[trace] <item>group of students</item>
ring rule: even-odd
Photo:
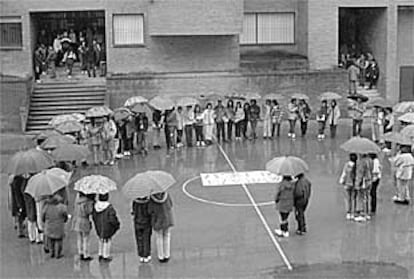
[[[77,245],[79,258],[83,261],[93,260],[89,251],[90,233],[94,227],[99,240],[98,261],[109,262],[113,259],[110,255],[111,241],[116,232],[120,229],[120,223],[115,209],[109,201],[109,194],[85,194],[81,192],[77,192],[74,202],[73,216],[68,214],[68,195],[66,187],[51,195],[36,199],[24,192],[31,175],[17,175],[10,181],[11,193],[12,216],[16,219],[16,227],[19,238],[25,238],[27,233],[29,240],[32,244],[43,244],[43,250],[53,258],[63,258],[63,242],[65,235],[65,224],[71,220],[71,230],[77,233]],[[135,235],[140,262],[147,263],[151,261],[151,240],[152,230],[155,234],[159,262],[168,262],[170,258],[170,247],[171,229],[173,225],[172,200],[167,192],[153,194],[144,198],[136,198],[132,204],[132,212]],[[67,165],[61,167],[68,171]]]
[[[66,30],[61,33],[56,35],[52,42],[45,37],[45,31],[42,29],[38,39],[39,42],[34,52],[34,70],[36,82],[41,82],[40,76],[44,73],[49,73],[50,78],[56,78],[56,68],[62,64],[66,65],[66,70],[68,78],[72,77],[74,63],[78,61],[80,62],[81,71],[82,75],[87,73],[89,77],[96,77],[96,71],[101,68],[101,75],[104,74],[102,70],[101,61],[105,60],[104,53],[102,47],[94,35],[89,33],[88,38],[84,32],[80,32],[78,37],[73,30],[69,32]]]

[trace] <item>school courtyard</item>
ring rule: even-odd
[[[148,157],[136,155],[130,159],[122,159],[114,166],[78,168],[72,180],[91,173],[99,173],[114,179],[118,184],[118,191],[112,192],[110,199],[119,214],[122,227],[113,240],[112,250],[113,262],[100,264],[97,259],[97,237],[92,233],[91,250],[94,260],[90,262],[81,262],[76,254],[76,235],[67,228],[67,235],[64,241],[64,258],[57,260],[44,254],[41,245],[30,244],[27,238],[17,239],[8,207],[7,175],[2,172],[1,177],[1,278],[373,278],[414,278],[414,206],[395,205],[391,200],[393,193],[388,164],[384,161],[384,175],[380,184],[377,215],[368,223],[358,223],[345,220],[342,188],[337,182],[347,155],[338,146],[350,137],[350,122],[346,119],[340,124],[338,137],[334,140],[328,138],[323,141],[316,140],[316,126],[312,124],[306,138],[298,138],[293,141],[286,137],[287,127],[283,126],[281,139],[224,143],[203,148],[183,148],[167,155],[165,149],[149,151]],[[169,191],[174,203],[175,224],[172,234],[171,260],[167,263],[157,262],[154,240],[152,247],[153,261],[148,264],[139,263],[133,230],[130,204],[120,191],[124,183],[136,173],[150,169],[161,169],[172,173],[178,181]],[[308,233],[303,236],[295,235],[296,224],[293,215],[289,217],[290,238],[274,238],[271,231],[278,226],[278,218],[273,203],[276,186],[269,184],[258,184],[227,186],[202,186],[199,173],[207,173],[264,170],[265,163],[272,158],[284,154],[295,155],[302,158],[310,165],[308,176],[312,182],[312,195],[307,214]],[[30,137],[2,134],[1,139],[1,164],[3,169],[11,155],[22,146],[32,144]],[[74,193],[71,185],[71,206]],[[365,134],[370,133],[366,124]]]

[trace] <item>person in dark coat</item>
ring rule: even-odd
[[[297,178],[294,188],[294,200],[295,214],[298,225],[298,228],[296,232],[298,235],[302,235],[306,232],[305,211],[309,202],[310,197],[311,193],[311,183],[303,174],[299,174],[296,178]]]
[[[92,46],[91,45],[87,45],[85,51],[86,66],[86,70],[88,75],[88,77],[96,77],[96,59],[94,50]]]
[[[40,240],[37,224],[36,205],[35,200],[32,196],[27,193],[24,193],[24,201],[26,210],[27,218],[27,225],[29,241],[32,243],[38,242],[40,244],[42,243],[41,238]]]
[[[98,253],[100,261],[111,261],[110,252],[111,240],[114,235],[120,228],[120,223],[117,216],[116,212],[112,205],[108,202],[109,198],[109,194],[100,194],[98,197],[98,201],[95,203],[94,210],[92,214],[93,220],[95,226],[96,232],[99,238],[99,248]]]
[[[170,258],[170,250],[171,228],[174,224],[172,210],[172,200],[170,196],[167,192],[152,194],[148,208],[148,211],[151,216],[151,221],[152,227],[156,236],[156,242],[157,248],[158,258],[161,263],[168,262]]]
[[[251,99],[250,112],[250,117],[249,121],[250,121],[252,135],[252,139],[257,139],[257,131],[256,133],[257,124],[260,119],[260,108],[257,104],[255,99],[253,99],[252,101]]]
[[[148,211],[149,197],[135,199],[132,203],[132,214],[134,217],[134,224],[135,236],[137,245],[138,255],[140,258],[140,262],[146,263],[150,262],[151,258],[151,237],[152,231],[151,220],[151,216]]]
[[[68,219],[67,205],[63,204],[63,199],[58,194],[54,194],[45,205],[42,214],[42,221],[44,222],[45,234],[49,242],[48,247],[51,251],[51,257],[61,258],[63,256],[62,252],[63,246],[63,239],[65,235],[64,228],[65,230],[65,224]]]
[[[280,229],[275,229],[276,235],[280,237],[289,237],[288,226],[288,218],[290,213],[293,209],[294,203],[294,184],[290,176],[283,176],[283,180],[279,183],[275,199],[276,208],[279,212],[280,216]]]
[[[146,136],[148,129],[149,123],[148,118],[145,113],[139,113],[135,120],[136,129],[137,133],[137,146],[138,152],[139,152],[144,155],[147,155],[146,140]]]
[[[16,221],[18,237],[21,238],[25,237],[24,228],[24,221],[27,217],[24,196],[24,190],[27,183],[27,179],[21,175],[17,175],[13,177],[13,178],[10,184],[11,190],[11,209],[12,217],[14,217]]]
[[[250,105],[247,101],[243,106],[244,114],[244,118],[242,124],[242,133],[243,139],[248,139],[247,132],[248,128],[248,124],[250,121]]]

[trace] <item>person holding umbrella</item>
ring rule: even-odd
[[[308,205],[311,194],[311,182],[305,177],[304,172],[296,176],[296,182],[294,186],[294,200],[295,214],[298,225],[297,229],[296,234],[301,235],[305,234],[307,231],[306,226],[305,215],[305,211]]]
[[[290,103],[288,105],[288,114],[289,126],[290,126],[289,130],[288,137],[292,137],[290,138],[295,139],[296,135],[295,134],[295,127],[298,116],[299,109],[297,105],[297,100],[292,98]]]
[[[152,231],[151,220],[151,216],[148,211],[149,200],[149,196],[144,197],[139,197],[132,201],[132,213],[134,220],[134,228],[136,241],[137,245],[138,255],[140,258],[140,262],[147,263],[151,261],[151,237]]]
[[[291,211],[293,211],[294,203],[294,182],[291,176],[284,175],[282,179],[278,186],[275,198],[276,208],[279,212],[280,216],[280,229],[275,229],[276,235],[280,237],[289,237],[288,224],[288,218]]]
[[[352,135],[355,136],[360,136],[362,128],[363,120],[363,116],[366,110],[366,105],[365,107],[364,101],[368,100],[368,98],[362,95],[356,95],[356,103],[351,106],[352,120],[353,118],[352,131],[353,131]]]
[[[326,123],[328,112],[327,102],[326,100],[322,100],[320,109],[319,110],[317,113],[316,119],[318,123],[318,139],[321,140],[325,138],[325,134],[324,134]]]
[[[10,184],[11,192],[11,212],[16,221],[17,229],[17,233],[19,238],[25,238],[24,227],[24,221],[27,217],[24,196],[24,192],[27,182],[27,178],[23,175],[14,175],[12,179]]]
[[[89,145],[91,148],[91,150],[93,158],[93,162],[95,165],[99,165],[102,161],[102,126],[101,126],[96,122],[96,118],[91,118],[90,123],[91,121],[90,126],[88,130]]]
[[[341,116],[341,113],[336,101],[337,100],[332,100],[328,109],[328,113],[327,122],[328,123],[330,128],[330,132],[331,138],[335,138],[336,136],[336,130],[338,122]]]
[[[355,187],[357,199],[357,216],[353,219],[358,222],[364,222],[370,219],[369,210],[369,194],[372,186],[373,176],[373,162],[371,158],[368,154],[362,154],[357,162],[356,170]]]
[[[344,165],[341,176],[340,175],[339,183],[344,186],[345,192],[346,198],[345,196],[346,210],[346,220],[353,220],[355,216],[356,200],[355,182],[356,176],[356,172],[357,154],[351,153],[349,156],[349,161]]]

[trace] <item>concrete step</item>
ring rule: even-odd
[[[68,88],[54,88],[36,89],[33,91],[33,95],[52,95],[61,93],[65,94],[88,93],[93,93],[97,92],[99,93],[103,93],[107,90],[106,89],[105,87],[72,87]]]
[[[89,106],[101,105],[104,100],[105,99],[98,99],[94,98],[90,100],[77,99],[79,100],[65,100],[65,99],[57,101],[40,101],[32,102],[31,105],[33,107],[41,107],[60,106],[68,106],[72,105],[72,106],[76,107],[79,105],[91,105]]]
[[[32,96],[31,100],[33,103],[44,102],[58,102],[62,103],[70,101],[76,101],[81,102],[86,101],[90,101],[94,100],[101,101],[105,99],[105,97],[102,93],[102,95],[92,96],[85,95],[79,96],[70,96],[72,95],[66,96],[54,96],[50,97],[44,96]]]

